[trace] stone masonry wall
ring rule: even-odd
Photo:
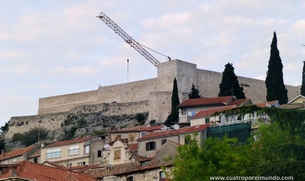
[[[179,60],[173,60],[157,65],[157,78],[109,86],[101,87],[95,90],[56,96],[40,98],[39,103],[38,115],[32,116],[12,117],[9,123],[11,125],[8,135],[12,136],[13,132],[21,132],[35,126],[40,126],[52,129],[58,128],[66,115],[68,111],[85,111],[103,108],[105,107],[97,105],[104,103],[117,105],[117,111],[109,112],[109,114],[116,114],[119,112],[144,112],[149,111],[149,116],[148,120],[155,120],[159,122],[165,121],[171,110],[171,94],[173,87],[173,81],[175,77],[177,80],[180,102],[187,100],[192,83],[199,89],[200,93],[203,97],[214,97],[218,95],[219,87],[222,77],[222,73],[207,70],[197,69],[195,64],[190,63]],[[247,98],[251,98],[253,103],[256,103],[265,101],[266,93],[265,81],[238,76],[239,83],[248,85],[243,89]],[[286,85],[289,100],[299,95],[299,87]],[[135,101],[135,105],[130,103]],[[43,122],[38,123],[38,119]],[[19,127],[21,123],[24,127]],[[144,101],[145,104],[139,103]],[[123,103],[121,104],[114,104],[115,103]]]

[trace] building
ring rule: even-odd
[[[6,154],[5,150],[2,150],[0,157],[1,164],[14,164],[21,161],[31,160],[36,163],[39,162],[39,154],[35,156],[32,155],[38,151],[39,151],[39,147],[36,145],[32,145],[24,148],[19,148],[10,152],[7,152]]]
[[[95,181],[97,180],[83,173],[76,172],[66,169],[62,169],[34,163],[26,161],[22,161],[15,164],[1,164],[0,166],[1,172],[0,176],[0,180],[7,181],[35,181],[33,180],[40,181],[47,181],[51,180],[56,181],[66,181],[70,180],[87,181]]]
[[[99,138],[95,136],[90,136],[92,137],[86,137],[69,140],[61,141],[50,144],[41,148],[41,161],[42,163],[46,161],[54,162],[61,165],[68,167],[70,167],[80,165],[88,165],[89,163],[90,145],[90,141],[94,140]]]

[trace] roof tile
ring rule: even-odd
[[[235,99],[234,96],[223,96],[221,97],[202,98],[190,99],[184,101],[176,107],[179,107],[177,108],[194,107],[204,106],[219,105],[226,106],[228,104],[234,99]]]

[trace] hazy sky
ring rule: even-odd
[[[104,12],[132,37],[138,42],[173,58],[197,64],[197,68],[223,72],[225,63],[232,62],[237,75],[265,80],[270,52],[270,46],[274,30],[277,32],[278,46],[284,67],[284,83],[291,85],[300,85],[302,81],[302,69],[305,58],[305,27],[305,1],[297,0],[290,1],[285,0],[174,0],[61,0],[0,0],[0,80],[1,86],[0,103],[0,127],[13,116],[37,115],[38,98],[98,89],[99,85],[105,86],[156,77],[157,71],[156,67],[149,62],[126,43],[97,17],[100,12]],[[151,52],[161,62],[166,62],[167,58]],[[129,74],[127,75],[127,59],[129,59]]]

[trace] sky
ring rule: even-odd
[[[284,83],[290,85],[302,85],[302,70],[305,59],[305,39],[305,2],[301,0],[288,1],[284,0],[147,0],[65,0],[58,1],[51,0],[0,0],[0,81],[1,85],[0,94],[0,126],[4,125],[13,116],[37,115],[39,98],[92,90],[96,90],[100,86],[112,85],[157,77],[157,68],[126,43],[97,17],[101,11],[107,15],[136,41],[166,56],[196,64],[197,68],[219,72],[223,72],[225,63],[233,63],[235,75],[265,80],[270,54],[270,46],[273,36],[273,31],[277,33],[278,47],[283,65]],[[159,54],[149,51],[154,56],[161,62],[166,62],[167,58]]]

